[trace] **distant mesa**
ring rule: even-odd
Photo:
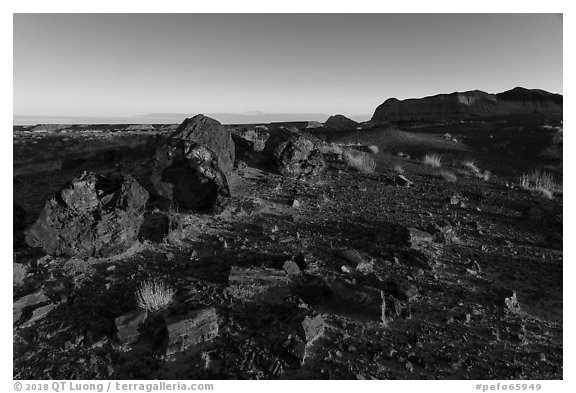
[[[561,119],[563,111],[563,96],[541,90],[517,87],[511,90],[496,94],[491,94],[478,90],[431,96],[418,99],[399,100],[395,98],[390,98],[377,107],[371,121],[375,124],[380,124],[404,122],[433,122],[458,121],[512,115],[523,115],[540,114],[550,117]]]
[[[340,114],[335,114],[337,115],[330,116],[324,124],[324,127],[329,129],[336,130],[356,130],[360,124]]]

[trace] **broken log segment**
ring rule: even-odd
[[[315,176],[323,172],[326,168],[326,164],[317,144],[310,138],[300,133],[283,128],[281,128],[272,132],[265,145],[264,151],[276,171],[281,174],[288,177],[304,177]]]
[[[169,317],[167,321],[168,341],[168,346],[165,354],[169,355],[183,351],[189,348],[212,340],[218,336],[219,330],[216,309],[212,307],[194,310],[184,316],[175,316]]]
[[[115,176],[84,172],[61,189],[54,197],[47,201],[37,221],[26,230],[26,242],[32,247],[40,247],[49,255],[64,255],[74,257],[105,257],[119,254],[129,249],[136,242],[144,216],[144,212],[149,194],[131,175]]]
[[[157,194],[168,201],[171,207],[188,210],[201,211],[220,212],[228,201],[230,194],[228,183],[233,167],[235,155],[235,148],[230,131],[223,127],[218,121],[202,115],[198,115],[186,120],[171,135],[167,142],[156,150],[153,161],[150,179]]]

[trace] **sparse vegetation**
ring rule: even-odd
[[[554,192],[561,191],[562,187],[557,184],[553,177],[548,173],[540,170],[536,170],[528,174],[523,174],[520,179],[520,184],[523,189],[537,192],[549,199],[553,199]]]
[[[463,161],[462,164],[465,168],[469,169],[471,172],[476,173],[480,172],[480,170],[477,165],[476,161],[472,160],[465,160],[467,161]]]
[[[405,169],[402,165],[398,164],[396,164],[393,169],[394,169],[395,172],[399,174],[403,174],[405,173]]]
[[[478,178],[483,180],[484,181],[489,181],[491,176],[491,172],[487,170],[483,171],[479,168],[475,160],[467,160],[462,162],[462,164],[465,168],[469,169],[472,174]]]
[[[372,157],[370,157],[367,153],[353,150],[354,149],[348,149],[343,152],[343,158],[346,164],[351,167],[363,173],[372,174],[376,168],[376,164]]]
[[[437,168],[441,166],[441,160],[442,160],[441,156],[434,154],[428,154],[424,157],[423,161],[424,165],[429,166],[435,168]]]
[[[158,279],[153,279],[155,280],[146,281],[141,284],[136,293],[137,305],[141,308],[150,312],[155,312],[166,308],[173,300],[175,292],[172,288],[167,285],[162,281]]]

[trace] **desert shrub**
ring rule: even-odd
[[[484,181],[489,181],[489,180],[491,176],[491,172],[487,170],[486,171],[482,171],[478,166],[476,162],[476,161],[471,160],[467,160],[462,162],[462,164],[465,168],[469,169],[472,174],[476,177],[483,180]]]
[[[423,161],[424,165],[431,166],[429,167],[437,168],[441,166],[441,156],[434,154],[428,154],[424,157]]]
[[[405,173],[405,169],[402,165],[398,164],[396,164],[393,169],[394,169],[395,172],[399,174],[403,174]]]
[[[370,153],[374,154],[378,154],[379,152],[379,150],[378,146],[374,145],[371,145],[367,147],[367,149]]]
[[[467,161],[463,161],[462,164],[465,168],[469,169],[471,172],[475,173],[479,173],[480,171],[480,170],[477,165],[476,161],[470,160],[465,160]]]
[[[154,279],[155,280],[145,281],[140,285],[136,292],[137,305],[143,309],[152,312],[158,311],[167,307],[173,300],[175,291],[160,280]]]
[[[521,187],[527,190],[533,191],[537,192],[552,200],[554,192],[563,190],[549,173],[538,170],[536,170],[528,174],[523,174],[520,179],[520,183]]]
[[[343,152],[343,158],[346,164],[351,167],[354,168],[360,172],[370,174],[374,173],[376,168],[376,164],[373,158],[368,154],[364,152],[356,151],[352,149],[348,149]]]

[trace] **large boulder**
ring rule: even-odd
[[[266,142],[264,152],[268,157],[274,168],[277,172],[285,176],[298,178],[315,176],[326,170],[326,164],[322,155],[319,149],[319,145],[313,138],[285,128],[281,128],[272,133]]]
[[[29,246],[43,248],[47,254],[83,257],[106,257],[124,252],[135,243],[143,220],[143,214],[148,198],[148,193],[131,175],[117,176],[105,176],[85,171],[81,176],[74,179],[57,193],[54,197],[47,201],[38,219],[26,232],[26,241]]]
[[[217,121],[203,115],[198,115],[184,121],[170,136],[166,142],[157,149],[154,157],[150,179],[157,194],[173,208],[189,210],[218,212],[222,210],[230,195],[228,184],[233,168],[235,155],[235,147],[230,131],[225,128]]]
[[[227,179],[232,172],[235,156],[235,145],[232,139],[231,132],[227,129],[218,121],[200,114],[186,120],[169,136],[173,139],[180,139],[190,141],[207,148],[217,157],[218,166]]]
[[[157,193],[168,201],[173,208],[198,211],[206,211],[219,212],[226,204],[230,196],[229,188],[226,175],[219,165],[218,156],[205,146],[183,139],[172,139],[157,150],[154,159],[150,179]]]

